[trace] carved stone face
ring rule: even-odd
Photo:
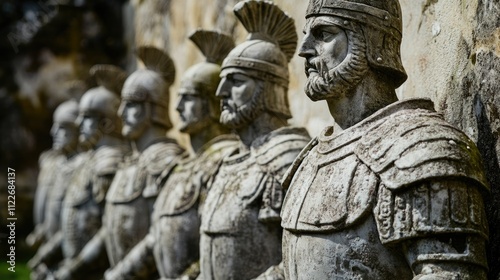
[[[144,102],[137,102],[125,100],[122,102],[118,111],[118,115],[122,118],[122,135],[127,138],[133,140],[137,139],[143,134],[145,130],[149,125],[149,118],[146,109],[147,104]]]
[[[180,119],[180,124],[179,131],[186,133],[195,133],[199,131],[207,126],[211,120],[209,115],[208,100],[197,94],[192,94],[180,93],[176,107],[177,112],[179,113]]]
[[[83,114],[80,118],[80,127],[79,141],[83,146],[90,147],[94,147],[100,138],[102,133],[99,128],[100,118],[97,116]]]
[[[74,124],[70,123],[54,123],[51,129],[51,134],[53,141],[53,149],[56,150],[62,151],[66,153],[74,152],[77,147],[79,135],[78,128]]]
[[[302,41],[299,51],[299,56],[306,58],[305,66],[305,70],[308,80],[305,89],[307,95],[314,101],[330,98],[341,98],[360,81],[368,66],[365,58],[364,49],[364,44],[360,35],[353,31],[341,28],[339,24],[343,22],[349,23],[339,18],[325,16],[307,18],[304,30],[305,35]]]
[[[218,87],[216,95],[222,99],[221,104],[221,123],[233,129],[240,128],[249,123],[254,119],[261,110],[259,107],[260,96],[263,87],[260,81],[257,81],[243,74],[237,73],[233,73],[223,77]]]

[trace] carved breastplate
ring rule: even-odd
[[[130,202],[140,196],[145,186],[145,182],[146,172],[144,168],[140,169],[135,161],[135,163],[131,162],[126,165],[122,166],[117,172],[115,176],[108,192],[106,198],[107,203],[125,203]]]
[[[92,180],[94,175],[92,165],[93,159],[90,155],[87,162],[81,166],[78,170],[75,171],[75,175],[71,181],[71,185],[67,191],[67,195],[65,201],[66,205],[75,207],[83,204],[92,198]]]
[[[66,160],[58,167],[59,173],[55,175],[56,178],[53,185],[48,198],[46,213],[46,221],[49,235],[53,235],[60,229],[61,211],[63,205],[63,201],[65,197],[67,190],[72,178],[75,173],[79,169],[86,159],[86,155],[78,155],[70,159]]]
[[[209,190],[205,204],[203,209],[202,230],[208,233],[235,233],[243,229],[246,223],[254,224],[246,220],[252,220],[252,216],[257,214],[259,207],[251,204],[261,195],[263,184],[260,183],[264,176],[259,166],[255,163],[255,159],[248,152],[247,154],[232,156],[224,161],[211,189]],[[253,220],[258,220],[254,216]]]
[[[358,220],[367,212],[371,211],[376,193],[378,182],[377,176],[354,155],[354,150],[363,131],[354,131],[354,133],[344,133],[340,137],[328,136],[328,129],[319,138],[318,145],[311,149],[306,157],[297,170],[289,188],[282,210],[282,226],[287,229],[301,231],[328,231],[345,229]]]
[[[157,210],[154,213],[154,220],[158,220],[161,216],[172,216],[181,214],[194,206],[198,200],[201,188],[201,179],[197,172],[193,172],[195,167],[195,159],[189,159],[183,161],[175,167],[168,179],[166,184],[160,193],[157,200],[156,205]]]

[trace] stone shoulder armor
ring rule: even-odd
[[[446,122],[441,115],[431,110],[413,110],[398,112],[384,119],[382,123],[371,128],[360,140],[354,152],[362,162],[368,166],[380,179],[377,204],[374,211],[382,243],[388,243],[410,238],[439,233],[472,233],[487,238],[488,232],[482,194],[487,193],[489,188],[483,169],[479,152],[473,141],[462,132]]]
[[[159,188],[156,182],[157,177],[164,171],[172,168],[176,161],[175,159],[183,152],[182,148],[173,140],[163,139],[163,141],[153,144],[146,149],[138,157],[131,156],[121,165],[106,197],[107,202],[116,203],[126,203],[134,200],[141,196],[148,197],[156,197],[159,191]]]
[[[264,177],[261,182],[265,185],[262,200],[262,206],[259,212],[259,220],[266,222],[280,221],[280,217],[279,213],[283,202],[284,192],[281,182],[282,177],[285,172],[294,161],[297,156],[308,143],[311,139],[306,129],[297,127],[285,127],[274,131],[261,138],[258,139],[252,143],[252,148],[256,163],[260,166]]]
[[[349,129],[333,134],[333,128],[328,128],[319,136],[317,141],[313,140],[301,153],[288,171],[283,181],[284,188],[289,187],[282,214],[282,226],[287,229],[298,231],[339,231],[351,226],[375,209],[375,214],[381,227],[387,224],[392,227],[392,222],[399,218],[409,217],[401,214],[397,218],[394,197],[388,205],[382,204],[384,196],[380,196],[384,190],[392,195],[409,193],[420,183],[429,182],[441,178],[454,179],[477,183],[472,185],[477,191],[487,189],[476,147],[463,133],[446,123],[441,116],[434,111],[431,100],[416,99],[397,102],[383,109]],[[462,187],[449,190],[454,196],[463,191]],[[385,240],[400,238],[387,233]],[[474,194],[469,199],[476,201]],[[399,208],[406,204],[397,204]]]
[[[311,139],[306,129],[298,127],[284,127],[268,134],[261,138],[255,140],[252,144],[252,149],[255,156],[256,162],[261,168],[263,172],[271,174],[278,177],[282,176],[286,170],[292,163],[301,150],[304,148]]]
[[[172,216],[181,214],[190,209],[199,201],[200,195],[203,191],[209,189],[215,175],[218,171],[223,158],[235,151],[237,149],[238,141],[237,137],[233,135],[221,135],[206,144],[194,158],[188,158],[181,160],[175,168],[164,186],[165,190],[161,193],[157,203],[161,205],[160,216]]]
[[[484,173],[480,155],[476,145],[464,133],[447,123],[440,114],[430,110],[418,109],[416,110],[403,110],[389,116],[367,131],[361,138],[354,152],[363,163],[379,176],[383,184],[390,190],[399,190],[417,182],[450,177],[474,181],[486,191],[490,190]]]
[[[127,150],[127,148],[123,146],[105,146],[94,151],[90,151],[81,155],[88,160],[75,172],[75,175],[72,179],[71,184],[74,185],[69,188],[67,203],[73,206],[78,206],[83,204],[92,198],[98,202],[103,200],[113,177],[123,159],[124,154]]]
[[[156,197],[158,194],[161,186],[157,184],[157,179],[164,170],[172,169],[175,165],[178,159],[184,152],[184,150],[175,140],[166,138],[162,141],[152,145],[145,150],[139,159],[139,166],[144,166],[147,173],[146,185],[142,194],[145,197]]]

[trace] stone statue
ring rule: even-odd
[[[78,256],[68,262],[66,266],[58,270],[55,275],[59,279],[73,279],[77,275],[98,264],[99,260],[98,256],[107,254],[111,267],[115,266],[135,245],[145,237],[148,232],[153,205],[161,187],[157,183],[159,175],[166,169],[170,169],[184,151],[174,139],[167,138],[166,133],[172,126],[168,117],[169,88],[175,78],[175,68],[172,60],[165,52],[153,47],[140,47],[137,52],[140,59],[144,62],[146,69],[140,69],[131,74],[126,80],[121,93],[122,101],[118,113],[123,121],[122,135],[132,142],[132,153],[119,168],[106,196],[102,228],[86,246]],[[156,271],[149,275],[145,275],[148,279],[152,277]]]
[[[78,137],[78,127],[75,120],[78,116],[78,103],[73,100],[69,100],[60,104],[54,112],[53,119],[53,124],[50,133],[52,137],[52,149],[45,152],[40,155],[39,162],[40,170],[33,208],[35,227],[34,231],[27,236],[26,243],[36,249],[54,233],[48,234],[46,226],[47,217],[46,212],[48,208],[49,200],[51,189],[55,188],[57,175],[60,174],[60,168],[65,166],[66,161],[74,157],[77,151]]]
[[[51,129],[51,134],[53,141],[53,146],[51,150],[42,154],[40,158],[40,171],[37,190],[35,197],[34,209],[36,228],[27,238],[27,243],[32,246],[37,248],[44,242],[51,238],[56,232],[60,230],[60,214],[62,203],[66,189],[73,173],[83,161],[83,157],[78,155],[78,143],[79,129],[76,120],[78,116],[78,103],[75,99],[71,99],[60,104],[54,112],[53,119],[53,125]],[[76,81],[68,89],[69,91],[81,84]]]
[[[154,208],[153,216],[153,224],[148,235],[116,266],[105,274],[105,279],[145,279],[148,272],[154,269],[155,264],[162,279],[172,279],[182,277],[190,279],[195,279],[199,272],[198,262],[199,254],[199,230],[200,224],[199,209],[208,189],[216,174],[222,158],[235,149],[238,142],[235,136],[228,134],[228,129],[219,124],[220,112],[220,101],[216,98],[215,93],[219,82],[220,64],[224,58],[234,46],[232,39],[228,36],[219,32],[198,30],[189,37],[198,46],[206,57],[207,61],[194,65],[187,70],[182,79],[179,91],[179,100],[176,108],[180,115],[180,131],[189,134],[194,154],[187,154],[177,165],[173,170],[167,170],[170,174],[162,188]]]
[[[216,95],[222,98],[221,123],[234,130],[240,136],[240,144],[237,150],[224,159],[207,196],[202,213],[200,248],[200,279],[250,279],[258,276],[271,266],[279,264],[281,260],[281,230],[279,213],[282,202],[283,192],[279,180],[293,160],[310,139],[306,129],[287,126],[287,121],[291,116],[287,99],[288,81],[288,63],[295,51],[297,38],[293,20],[276,6],[270,2],[258,1],[247,1],[236,4],[234,10],[236,15],[250,33],[248,39],[233,49],[222,64],[221,79]]]
[[[29,262],[30,267],[35,268],[40,267],[41,275],[46,274],[46,266],[53,269],[59,260],[58,255],[62,249],[62,258],[69,259],[76,257],[86,243],[96,234],[100,227],[103,208],[103,201],[119,164],[123,160],[123,156],[128,150],[120,134],[121,123],[116,113],[120,103],[118,93],[122,86],[125,76],[124,72],[110,65],[97,65],[91,68],[91,74],[95,76],[100,86],[89,90],[81,97],[79,108],[80,144],[88,148],[85,163],[75,171],[66,192],[61,213],[61,230],[52,237],[37,253]],[[97,266],[92,269],[87,270],[85,277],[92,277],[94,271],[104,270],[104,268]]]
[[[288,190],[281,213],[283,229],[283,266],[286,279],[486,279],[485,245],[488,235],[482,195],[489,192],[477,148],[466,135],[443,120],[443,116],[435,112],[433,103],[427,99],[413,99],[398,102],[395,91],[406,79],[399,52],[402,35],[401,11],[397,0],[310,0],[306,15],[305,35],[298,54],[306,59],[305,68],[308,79],[305,90],[312,101],[325,100],[337,124],[328,127],[304,149],[287,172],[282,185]]]

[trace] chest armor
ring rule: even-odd
[[[363,129],[350,135],[344,134],[339,137],[327,136],[320,137],[316,146],[312,148],[297,170],[292,181],[283,205],[282,218],[282,226],[287,229],[301,231],[315,231],[319,232],[341,230],[351,225],[372,209],[377,190],[378,180],[376,175],[358,159],[354,151],[363,133]]]
[[[230,233],[228,234],[243,232],[251,225],[257,221],[259,206],[256,202],[261,194],[263,190],[264,185],[262,181],[265,175],[261,170],[250,153],[240,155],[232,156],[223,161],[222,165],[212,187],[209,191],[207,197],[203,210],[202,231],[209,233]]]
[[[198,212],[199,198],[202,184],[199,172],[195,172],[195,159],[192,159],[183,161],[175,167],[162,189],[158,197],[153,214],[153,221],[152,232],[156,241],[153,247],[153,253],[157,268],[161,277],[172,279],[178,277],[186,268],[190,264],[196,261],[199,256],[199,237],[200,220]]]
[[[161,191],[158,197],[155,210],[153,214],[153,218],[155,221],[159,219],[163,216],[172,216],[179,215],[193,207],[198,200],[202,185],[201,172],[193,172],[196,165],[196,159],[185,159],[175,167],[168,179],[164,190]]]
[[[57,169],[60,172],[53,177],[55,177],[54,184],[51,189],[49,195],[47,202],[46,215],[46,221],[49,237],[56,233],[60,229],[61,213],[63,202],[67,189],[76,170],[80,170],[79,169],[86,159],[86,155],[77,155],[61,163]]]
[[[41,224],[45,221],[46,218],[47,204],[49,200],[49,196],[52,188],[55,183],[57,172],[59,167],[64,160],[64,156],[52,150],[50,150],[42,154],[40,158],[40,170],[37,182],[37,187],[34,199],[33,214],[34,221],[36,225]]]
[[[364,132],[362,128],[335,136],[330,135],[331,127],[318,136],[318,143],[308,153],[298,168],[292,181],[282,208],[282,225],[285,229],[283,243],[283,250],[285,274],[289,279],[388,279],[396,277],[403,279],[411,279],[411,271],[397,252],[382,245],[378,237],[378,230],[373,214],[379,183],[378,177],[360,160],[354,152]],[[304,262],[307,257],[312,262]]]

